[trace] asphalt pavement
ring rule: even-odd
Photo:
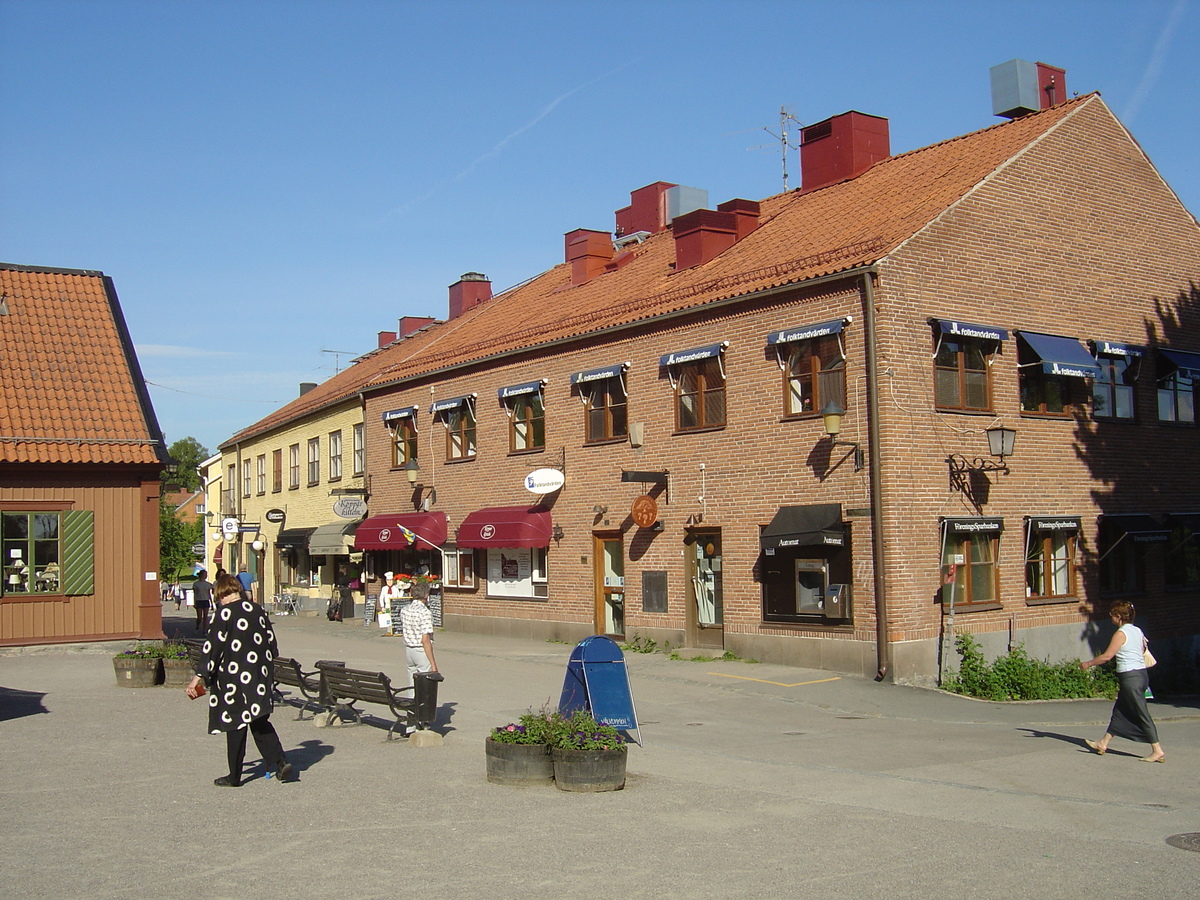
[[[626,655],[643,745],[630,748],[626,790],[594,795],[486,783],[483,740],[491,727],[558,699],[572,646],[439,631],[434,648],[443,674],[436,731],[445,739],[433,748],[386,740],[387,719],[319,728],[285,704],[271,717],[299,774],[291,784],[265,778],[251,741],[245,786],[235,791],[212,786],[223,770],[224,740],[205,733],[205,708],[175,688],[126,689],[116,685],[108,648],[49,648],[0,655],[0,811],[5,897],[155,898],[428,897],[964,897],[1195,896],[1200,854],[1200,807],[1196,777],[1200,706],[1196,698],[1161,699],[1151,705],[1168,758],[1164,765],[1139,763],[1149,747],[1116,739],[1104,758],[1089,753],[1082,740],[1101,735],[1111,707],[1107,700],[1000,704],[809,670],[740,661],[674,660],[661,653]],[[359,622],[331,623],[322,618],[277,617],[280,650],[308,667],[320,657],[403,677],[403,643]],[[165,632],[191,636],[191,619],[164,606]]]

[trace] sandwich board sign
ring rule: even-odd
[[[641,744],[626,663],[621,649],[612,639],[602,635],[593,635],[580,641],[573,650],[569,661],[559,705],[560,712],[567,716],[579,709],[589,710],[598,723],[609,725],[623,732],[636,732],[635,743]]]

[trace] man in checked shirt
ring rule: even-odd
[[[438,672],[432,644],[432,637],[434,629],[432,615],[428,607],[429,597],[429,584],[416,581],[411,588],[412,601],[401,610],[400,615],[403,638],[405,643],[408,670],[411,682],[417,672]]]

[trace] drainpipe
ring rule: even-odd
[[[878,403],[878,368],[876,348],[875,309],[873,290],[873,272],[867,271],[862,274],[868,389],[868,464],[873,550],[874,587],[876,615],[877,682],[887,677],[889,669],[889,653],[885,561],[883,510],[881,476]]]

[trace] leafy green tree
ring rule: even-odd
[[[164,483],[169,481],[179,485],[179,489],[193,492],[199,489],[200,485],[199,465],[210,456],[209,451],[193,437],[187,436],[172,443],[168,449],[168,453],[178,466],[178,473],[172,476],[164,472],[162,478]]]
[[[183,521],[176,517],[173,505],[160,498],[160,578],[164,581],[176,581],[182,574],[186,579],[191,573],[197,556],[191,551],[192,544],[204,542],[204,523],[203,519],[191,523]]]

